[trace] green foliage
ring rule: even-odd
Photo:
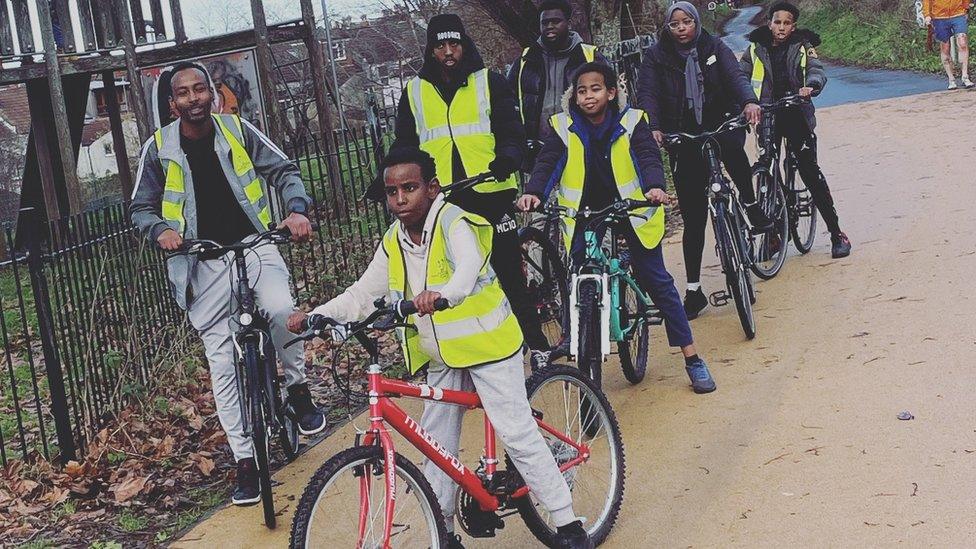
[[[114,541],[94,541],[89,545],[89,549],[124,549],[121,543]]]
[[[53,549],[57,547],[54,543],[44,538],[40,538],[31,541],[25,544],[21,545],[21,549]]]
[[[148,526],[149,521],[148,517],[137,515],[130,510],[125,509],[119,517],[118,521],[119,527],[122,531],[131,533],[143,530]]]
[[[118,451],[109,451],[107,456],[108,460],[111,465],[118,465],[122,463],[126,460],[127,456],[126,452]]]
[[[60,519],[74,514],[77,510],[76,504],[73,500],[69,499],[55,508],[52,513],[52,519],[56,521]]]

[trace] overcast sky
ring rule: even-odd
[[[192,39],[201,38],[247,28],[251,28],[250,0],[183,0],[181,3],[187,35]],[[384,0],[326,0],[331,17],[351,16],[358,20],[362,15],[376,15],[382,8]],[[301,18],[300,4],[297,0],[264,0],[265,9],[270,23]],[[322,20],[322,0],[312,0],[317,20]]]

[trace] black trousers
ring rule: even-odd
[[[688,283],[696,283],[700,281],[701,266],[708,216],[707,186],[709,176],[707,162],[703,156],[702,146],[698,142],[673,148],[670,152],[670,163],[684,225],[682,241],[686,274]],[[745,203],[756,202],[755,194],[752,184],[751,166],[744,149],[746,135],[744,129],[722,135],[718,138],[721,160],[737,188],[741,200]]]
[[[513,189],[491,193],[480,193],[469,190],[452,193],[447,200],[467,211],[480,215],[494,225],[495,229],[490,263],[509,302],[522,330],[526,345],[532,350],[549,350],[550,346],[546,337],[542,330],[537,310],[527,294],[525,275],[522,270],[521,247],[519,242],[517,222],[513,203],[516,197],[517,191]]]
[[[817,156],[817,138],[814,132],[810,130],[807,122],[801,111],[791,109],[777,115],[776,126],[779,139],[786,139],[786,147],[796,158],[798,172],[803,182],[809,190],[813,200],[830,233],[835,234],[840,232],[839,221],[834,202],[826,180],[818,163]]]

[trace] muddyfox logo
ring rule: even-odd
[[[408,417],[406,421],[407,426],[411,429],[434,449],[437,453],[448,461],[460,474],[466,474],[465,466],[453,455],[444,448],[429,434],[424,431],[416,421]]]

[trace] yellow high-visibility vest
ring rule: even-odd
[[[487,68],[469,74],[466,84],[458,89],[450,103],[446,103],[437,88],[431,82],[416,76],[407,83],[408,100],[413,115],[421,149],[431,155],[435,162],[438,180],[445,185],[453,182],[453,147],[457,148],[465,173],[472,177],[488,171],[488,166],[495,157],[495,139],[491,127],[490,93]],[[514,174],[504,181],[488,181],[475,186],[474,191],[485,193],[517,188],[516,180]]]
[[[254,169],[254,165],[243,144],[244,140],[241,122],[239,116],[211,114],[215,123],[230,146],[232,161],[236,176],[250,181],[244,187],[245,194],[250,204],[254,209],[259,220],[265,228],[271,223],[270,204],[264,191],[263,186]],[[185,177],[180,163],[172,160],[160,159],[165,177],[165,183],[161,211],[163,220],[182,236],[186,230],[186,222],[184,210],[186,200]],[[163,147],[162,128],[154,133],[158,151]],[[233,124],[228,127],[227,120],[232,120]]]
[[[752,43],[750,47],[750,54],[753,65],[753,69],[751,77],[751,84],[757,99],[761,100],[761,95],[766,73],[766,69],[762,61],[758,56],[756,49],[758,44]],[[806,86],[808,55],[806,46],[801,44],[800,53],[800,58],[801,70],[803,78],[803,86]]]
[[[428,250],[425,288],[411,288],[414,295],[423,290],[439,291],[455,273],[455,262],[447,242],[447,237],[455,223],[468,223],[475,232],[484,261],[474,291],[455,307],[434,313],[431,318],[438,350],[441,358],[448,367],[457,368],[473,367],[506,359],[520,350],[523,342],[523,336],[517,320],[489,262],[492,244],[493,228],[487,220],[446,202],[438,211]],[[395,301],[406,298],[406,267],[399,236],[400,222],[396,220],[384,235],[382,246],[389,260],[389,288],[391,301]],[[397,333],[409,372],[414,373],[431,360],[419,347],[419,335],[415,328],[398,328]]]
[[[566,164],[560,179],[557,200],[559,205],[578,210],[581,204],[586,173],[585,152],[583,143],[572,127],[573,121],[569,113],[561,113],[553,116],[550,120],[552,126],[567,148]],[[625,132],[611,144],[610,156],[612,171],[620,197],[625,199],[646,200],[641,189],[636,163],[631,147],[631,137],[638,122],[647,115],[641,110],[630,108],[623,113],[621,123]],[[631,217],[630,222],[642,245],[649,249],[656,247],[664,236],[665,224],[665,212],[663,207],[649,207],[635,210],[632,213],[643,217]],[[570,250],[575,228],[575,220],[570,218],[562,218],[563,235],[566,249]]]

